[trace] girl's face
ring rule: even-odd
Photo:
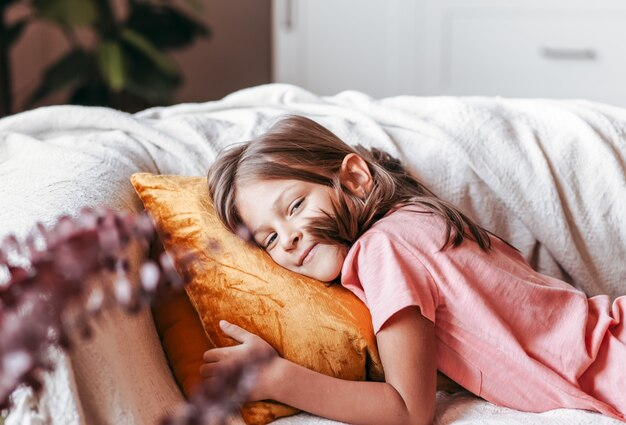
[[[241,218],[246,226],[251,231],[256,242],[268,252],[273,260],[282,267],[303,275],[327,282],[331,281],[339,276],[347,251],[344,246],[315,243],[305,229],[311,218],[323,216],[322,210],[332,215],[331,189],[322,185],[295,180],[264,180],[243,185],[237,188],[236,204]]]

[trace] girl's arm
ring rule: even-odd
[[[417,307],[407,307],[391,317],[377,334],[378,349],[384,369],[386,382],[347,381],[335,378],[309,370],[277,356],[262,370],[258,385],[254,392],[254,399],[273,399],[319,416],[354,424],[430,424],[434,418],[436,385],[436,349],[433,323],[423,317]],[[262,351],[263,340],[236,326],[232,326],[224,331],[243,344],[237,347],[242,348],[249,343],[248,354],[253,350]],[[213,356],[205,356],[206,361],[219,361]]]
[[[430,424],[434,417],[436,386],[436,361],[434,324],[422,316],[418,308],[414,307],[404,309],[393,316],[376,335],[379,352],[384,367],[386,383],[341,380],[317,373],[283,359],[279,360],[275,377],[276,383],[270,391],[270,398],[314,414],[343,422],[358,424]]]

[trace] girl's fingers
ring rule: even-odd
[[[199,373],[201,377],[206,378],[214,378],[225,375],[229,375],[240,368],[236,364],[231,362],[218,361],[216,362],[208,363],[204,363],[199,369]]]
[[[224,359],[229,357],[229,352],[233,347],[223,347],[221,348],[215,348],[204,352],[203,357],[203,362],[216,362]]]
[[[225,375],[232,372],[233,365],[229,365],[223,362],[216,362],[214,363],[206,363],[202,365],[199,369],[200,376],[204,378],[217,377],[221,375]]]
[[[202,365],[199,370],[200,376],[204,378],[208,378],[212,377],[216,375],[216,369],[215,364],[211,363],[207,363],[207,364]]]
[[[243,343],[248,341],[252,337],[255,335],[238,326],[234,324],[228,322],[224,320],[220,320],[219,324],[221,328],[224,332],[226,334],[238,342]]]

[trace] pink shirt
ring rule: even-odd
[[[403,207],[385,216],[364,233],[350,249],[342,269],[342,284],[357,295],[370,309],[375,333],[395,313],[408,306],[418,306],[424,316],[435,323],[438,369],[470,391],[494,403],[526,411],[536,412],[566,407],[593,410],[624,420],[626,408],[626,333],[623,316],[626,311],[626,296],[614,300],[612,316],[610,299],[606,296],[588,297],[565,282],[535,272],[518,252],[497,238],[492,238],[493,250],[486,254],[476,243],[466,240],[458,247],[440,251],[445,239],[445,222],[433,214],[415,212],[417,207]],[[616,344],[620,346],[592,367],[602,351]],[[618,339],[610,330],[621,332]],[[616,376],[600,382],[607,375]]]

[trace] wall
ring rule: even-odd
[[[172,55],[181,67],[185,80],[184,84],[177,93],[175,102],[196,102],[218,99],[231,92],[242,88],[270,82],[271,78],[271,0],[203,0],[203,15],[199,18],[212,29],[212,37],[198,40],[191,46],[184,50],[172,52]],[[22,110],[27,97],[37,86],[45,67],[56,60],[68,47],[68,43],[59,29],[45,23],[36,23],[29,26],[21,39],[14,46],[11,57],[12,65],[14,104],[14,112]],[[10,11],[7,21],[11,22],[28,13],[26,8],[19,5]],[[61,95],[46,100],[46,104],[59,103],[65,98]],[[89,39],[89,33],[80,33],[81,39]],[[113,0],[119,5],[124,5],[124,0]]]
[[[178,101],[197,101],[220,98],[233,91],[241,88],[271,82],[271,0],[207,0],[204,21],[212,28],[213,36],[209,39],[200,41],[186,51],[174,55],[185,70],[186,84],[178,94]]]

